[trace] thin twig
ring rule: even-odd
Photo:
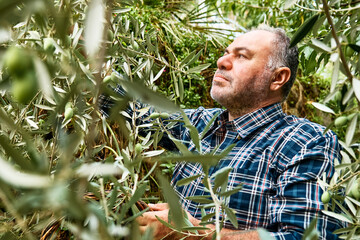
[[[220,207],[220,202],[219,200],[212,190],[211,185],[211,183],[209,177],[207,177],[207,181],[209,186],[209,190],[211,197],[212,198],[215,205],[215,220],[216,238],[217,240],[221,240],[220,231],[221,231],[220,226]]]
[[[357,7],[353,7],[341,9],[332,9],[331,12],[344,12],[347,11],[345,12],[355,10],[357,9],[360,9],[360,6],[355,6]]]
[[[110,215],[109,212],[107,205],[106,197],[105,194],[104,183],[103,178],[101,178],[99,179],[100,185],[100,189],[101,195],[103,206],[105,212],[106,218],[106,220],[107,222]],[[115,191],[115,190],[116,189],[112,190]]]
[[[294,5],[304,10],[316,12],[322,12],[322,10],[320,9],[313,9],[302,6],[296,3]]]
[[[342,50],[340,41],[339,40],[337,36],[335,26],[330,15],[329,8],[329,7],[326,0],[322,0],[325,14],[329,24],[331,27],[331,32],[334,39],[337,45],[337,47],[339,51],[340,58],[345,69],[345,72],[350,82],[351,82],[353,77],[350,70],[348,65],[347,64],[346,59]]]

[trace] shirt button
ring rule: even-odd
[[[237,138],[236,136],[237,140],[241,140],[242,139],[241,136],[237,136]]]

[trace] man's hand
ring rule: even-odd
[[[159,204],[148,204],[150,210],[139,217],[137,219],[142,235],[149,227],[153,228],[153,239],[158,240],[163,239],[176,240],[180,239],[186,235],[177,232],[165,226],[159,221],[157,220],[156,216],[163,220],[167,222],[168,220],[168,216],[169,208],[167,203],[161,203]],[[260,240],[260,238],[257,231],[244,231],[228,229],[223,228],[221,231],[221,240],[242,240],[247,239],[256,240]],[[212,234],[215,228],[215,225],[207,225],[211,230],[202,231],[198,231],[201,236],[188,235],[187,240],[205,240],[212,239]],[[195,226],[199,226],[200,221],[192,216],[187,212],[188,220]]]
[[[169,208],[167,203],[160,203],[158,204],[148,204],[149,208],[150,208],[148,212],[145,213],[141,216],[137,218],[137,221],[140,227],[140,230],[142,234],[146,231],[146,229],[150,227],[153,228],[153,232],[154,240],[163,239],[168,239],[165,237],[173,235],[174,231],[171,229],[163,225],[156,217],[156,216],[165,221],[167,221],[168,217]]]
[[[148,205],[150,209],[149,211],[145,213],[141,216],[136,219],[140,227],[140,230],[143,234],[149,227],[153,228],[153,232],[154,240],[167,239],[173,239],[171,240],[179,239],[184,236],[165,226],[156,218],[156,216],[163,220],[167,222],[168,220],[168,216],[169,208],[167,203],[161,203],[157,204],[150,204]],[[189,221],[195,226],[199,225],[200,220],[193,217],[188,213],[187,213]],[[186,239],[191,239],[190,237]]]

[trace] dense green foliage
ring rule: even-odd
[[[36,0],[0,1],[0,75],[1,79],[0,132],[0,208],[1,214],[0,237],[4,239],[49,239],[56,236],[60,239],[121,239],[129,236],[133,239],[151,239],[149,231],[142,238],[133,219],[144,211],[135,204],[140,199],[149,202],[167,201],[170,205],[175,225],[171,227],[176,231],[187,230],[187,235],[198,234],[199,228],[193,228],[183,217],[175,195],[166,178],[155,179],[158,172],[169,173],[175,161],[195,161],[203,163],[205,184],[211,193],[211,199],[199,198],[195,200],[209,203],[225,212],[231,222],[236,226],[233,212],[225,204],[225,200],[231,193],[222,188],[231,169],[222,169],[210,177],[205,169],[214,164],[223,156],[210,154],[193,156],[180,142],[174,142],[180,150],[180,155],[164,151],[156,145],[166,129],[162,123],[170,112],[180,111],[182,107],[215,106],[208,93],[217,58],[222,54],[223,49],[236,34],[263,23],[284,28],[300,48],[300,67],[297,80],[290,96],[284,107],[288,112],[308,117],[323,124],[336,131],[342,141],[343,158],[331,183],[320,182],[326,192],[323,198],[329,210],[327,214],[349,223],[349,228],[337,231],[346,239],[356,238],[360,234],[358,217],[360,206],[358,158],[360,79],[359,74],[360,68],[359,53],[360,49],[359,18],[360,9],[358,1],[332,2],[278,1],[168,1]],[[131,116],[121,112],[128,104],[131,108],[138,99],[155,107],[156,111],[149,124],[156,131],[144,137],[139,134],[144,125],[136,125],[136,121],[147,109],[136,110]],[[111,118],[105,119],[98,111],[99,96],[103,92],[113,96],[116,106]],[[108,89],[119,84],[126,86],[132,99],[113,95]],[[200,149],[200,135],[189,125],[195,145]],[[224,21],[236,26],[233,32],[222,30]],[[312,224],[307,232],[308,236],[317,236]],[[333,213],[336,204],[342,208],[343,214]],[[217,211],[215,224],[220,228],[221,222]],[[180,184],[186,184],[194,178],[185,180]],[[206,223],[209,216],[202,219]]]

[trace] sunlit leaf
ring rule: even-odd
[[[85,177],[89,179],[95,176],[99,176],[116,175],[121,175],[122,171],[122,169],[120,169],[118,165],[114,164],[106,163],[100,163],[96,162],[94,163],[86,164],[82,164],[76,171],[79,177]]]
[[[316,39],[312,39],[311,41],[314,46],[321,50],[325,52],[329,52],[327,53],[331,52],[331,48],[321,41]]]
[[[41,59],[35,58],[34,61],[36,72],[38,79],[39,86],[41,87],[43,95],[44,95],[45,99],[51,103],[52,104],[56,104],[54,98],[54,90],[52,84],[50,75],[46,67],[42,61],[39,60]]]
[[[298,0],[286,0],[284,3],[284,9],[288,9],[292,7],[297,1]]]
[[[341,214],[335,213],[330,211],[322,210],[323,213],[338,220],[343,221],[349,223],[353,223],[351,219],[348,219],[348,217]]]
[[[349,125],[348,126],[346,131],[345,142],[349,147],[353,139],[356,129],[357,125],[358,115],[355,115],[352,119]]]
[[[152,80],[151,83],[154,83],[163,73],[166,67],[165,65],[157,74]]]
[[[330,88],[330,92],[333,92],[335,90],[338,80],[339,76],[340,62],[339,57],[335,60],[333,68],[331,84]]]
[[[352,99],[354,92],[354,88],[351,86],[345,94],[342,100],[342,104],[344,104],[344,105],[351,99]]]
[[[48,176],[41,175],[30,173],[21,172],[18,170],[12,165],[5,160],[0,156],[0,178],[5,182],[6,182],[11,185],[16,187],[32,189],[40,188],[44,188],[50,186],[52,182],[51,178]]]
[[[156,150],[145,152],[142,154],[144,157],[152,157],[162,155],[160,154],[164,153],[165,150],[161,149],[163,150]]]
[[[355,95],[359,102],[360,100],[360,80],[354,77],[353,76],[352,84],[355,94]]]
[[[324,112],[331,113],[331,114],[335,114],[334,110],[333,110],[325,105],[317,102],[312,102],[311,104],[318,109]]]
[[[187,71],[188,74],[193,73],[199,73],[207,68],[212,64],[210,63],[206,63],[208,64],[202,64],[192,68],[188,70]]]
[[[90,58],[95,58],[100,48],[100,47],[104,33],[105,21],[106,23],[105,16],[105,8],[104,4],[102,0],[92,0],[89,5],[89,9],[86,16],[85,29],[84,35],[85,41],[85,46]]]

